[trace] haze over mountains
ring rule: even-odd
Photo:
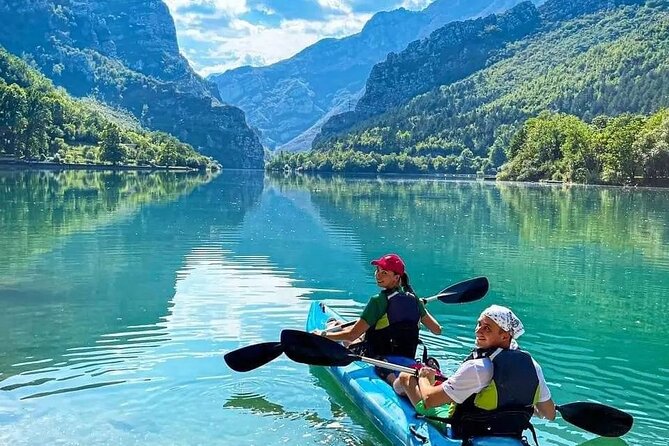
[[[403,9],[375,14],[359,33],[342,39],[324,39],[307,48],[291,58],[266,67],[242,67],[207,77],[217,84],[223,101],[238,106],[246,112],[249,123],[260,130],[263,143],[269,147],[292,151],[309,149],[312,141],[322,125],[331,115],[352,109],[364,90],[365,83],[374,64],[383,61],[389,53],[403,50],[410,42],[428,36],[431,32],[449,22],[475,17],[483,17],[515,6],[521,0],[437,0],[421,11],[410,11]],[[542,0],[534,1],[539,5]]]

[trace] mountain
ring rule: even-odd
[[[284,150],[304,150],[310,148],[311,141],[329,115],[337,111],[350,110],[362,93],[367,78],[373,65],[383,60],[389,52],[403,50],[409,42],[426,36],[444,24],[455,20],[483,16],[510,8],[521,0],[437,0],[421,11],[409,11],[402,8],[388,12],[381,12],[374,15],[359,33],[342,39],[324,39],[307,48],[291,58],[266,67],[243,67],[207,77],[217,84],[222,98],[225,102],[239,106],[246,112],[250,124],[261,131],[263,141],[268,147]]]
[[[210,159],[199,154],[190,146],[164,133],[145,131],[133,117],[92,100],[74,100],[61,89],[56,89],[51,82],[16,56],[10,55],[0,46],[0,155],[10,155],[14,158],[33,160],[37,159],[78,164],[108,162],[131,164],[149,164],[189,166],[195,168],[204,168],[212,164]]]
[[[532,14],[533,4],[519,5],[507,13],[507,21],[523,10],[516,23],[522,27],[521,20],[532,17],[525,27],[527,35],[498,30],[499,25],[483,25],[483,21],[477,20],[462,24],[450,24],[375,67],[366,87],[366,92],[353,112],[331,118],[314,144],[315,149],[407,154],[417,156],[489,157],[495,167],[505,160],[503,151],[514,132],[525,120],[546,110],[568,113],[587,120],[603,114],[612,116],[622,113],[652,113],[669,104],[669,6],[665,0],[549,0]],[[453,77],[453,68],[464,62],[463,51],[471,70]],[[462,28],[474,31],[477,23],[484,34],[471,33],[464,41],[456,31]],[[441,38],[453,34],[449,40]]]
[[[0,0],[0,14],[3,18],[3,25],[0,29],[0,45],[27,60],[55,83],[76,96],[93,96],[109,104],[130,111],[144,126],[167,132],[192,145],[204,154],[214,157],[225,167],[263,168],[263,150],[255,133],[247,126],[243,112],[235,107],[222,104],[215,87],[197,75],[179,52],[173,20],[166,5],[158,0]]]
[[[367,82],[365,93],[358,102],[354,111],[338,115],[330,119],[322,128],[323,136],[343,131],[360,121],[379,114],[405,103],[417,95],[424,93],[436,86],[453,83],[483,68],[507,44],[535,32],[541,23],[538,11],[532,3],[525,2],[500,15],[493,14],[484,18],[450,23],[432,33],[428,38],[412,42],[405,50],[398,54],[390,53],[385,61],[374,66]]]

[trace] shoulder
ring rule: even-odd
[[[388,300],[383,291],[373,296],[372,295],[368,302],[368,305],[375,306],[387,306]]]
[[[476,377],[482,381],[488,381],[492,379],[493,373],[493,362],[488,358],[478,358],[466,361],[460,365],[455,374],[461,377]]]
[[[368,302],[360,318],[366,321],[370,326],[375,324],[381,316],[385,313],[387,306],[387,300],[385,296],[381,293],[372,296]]]
[[[445,381],[442,385],[444,392],[454,401],[459,404],[463,402],[470,396],[479,392],[491,383],[493,375],[493,366],[491,361],[487,358],[480,358],[466,361],[460,366],[456,372]]]
[[[532,362],[536,371],[537,374],[540,380],[544,381],[544,377],[543,373],[542,368],[537,361],[533,358],[532,357]]]

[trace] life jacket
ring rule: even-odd
[[[505,436],[521,438],[524,430],[529,429],[534,433],[530,420],[534,411],[533,405],[538,401],[540,388],[538,376],[531,355],[518,349],[512,350],[499,348],[474,350],[464,361],[487,357],[493,363],[493,377],[491,383],[478,393],[471,396],[461,404],[452,404],[450,414],[453,437],[466,440],[479,436]]]
[[[420,311],[418,300],[414,295],[398,288],[393,290],[384,290],[380,293],[388,302],[386,312],[377,322],[374,326],[369,328],[365,335],[366,353],[371,356],[381,356],[394,355],[414,358],[419,341],[419,333]]]

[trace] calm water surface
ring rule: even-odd
[[[251,373],[234,374],[221,359],[225,352],[252,343],[277,340],[283,327],[301,328],[311,300],[325,300],[347,316],[355,317],[376,289],[369,260],[391,250],[405,256],[416,291],[427,296],[457,281],[480,275],[489,277],[492,289],[484,301],[462,306],[432,305],[431,310],[445,327],[443,336],[424,335],[432,351],[447,369],[454,369],[472,345],[474,321],[482,309],[493,302],[511,306],[524,321],[527,333],[520,342],[540,361],[556,401],[594,400],[619,407],[635,415],[636,425],[623,441],[598,439],[563,422],[536,422],[542,445],[618,446],[622,445],[667,446],[668,433],[669,356],[666,351],[669,334],[669,191],[610,188],[561,187],[387,178],[268,178],[257,172],[225,172],[213,179],[183,174],[0,172],[0,444],[5,445],[279,445],[373,445],[385,440],[321,370],[296,364],[282,357]]]

